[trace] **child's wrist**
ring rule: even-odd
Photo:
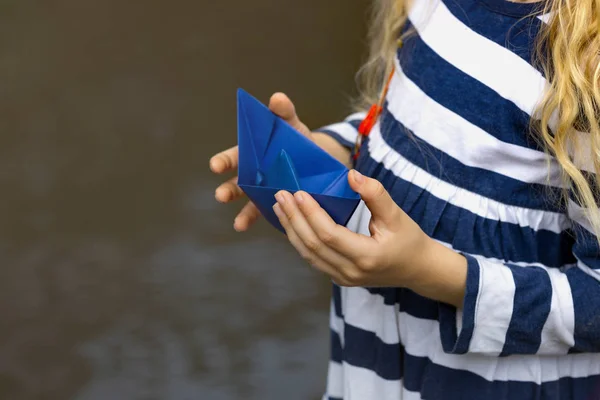
[[[311,140],[317,144],[321,148],[342,163],[347,166],[349,166],[350,150],[345,147],[336,140],[329,135],[321,132],[316,131],[311,133]]]
[[[420,254],[415,261],[415,272],[407,279],[405,287],[406,287],[423,296],[452,305],[458,308],[462,307],[466,285],[467,261],[465,257],[453,250],[446,247],[432,239],[428,238],[424,243],[423,247],[419,250]]]

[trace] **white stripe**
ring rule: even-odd
[[[353,232],[363,234],[369,236],[370,232],[368,227],[371,218],[371,214],[365,203],[361,201],[346,227]],[[565,264],[557,268],[555,267],[550,267],[538,262],[527,262],[496,258],[492,257],[487,257],[480,254],[468,253],[479,261],[484,261],[492,263],[496,263],[509,264],[521,267],[536,267],[544,269],[559,269],[563,270],[575,266],[575,264]],[[452,244],[447,243],[437,239],[432,239],[440,244],[454,251],[462,251],[459,249],[455,249]]]
[[[596,269],[593,269],[580,261],[578,261],[577,266],[578,268],[591,277],[600,282],[600,270]]]
[[[350,231],[357,233],[362,233],[366,235],[370,236],[370,233],[368,229],[368,224],[371,218],[371,214],[365,203],[361,200],[355,211],[349,220],[346,226]]]
[[[403,385],[402,390],[402,395],[400,399],[401,400],[422,400],[420,393],[407,390]]]
[[[488,219],[517,224],[523,227],[530,227],[535,230],[543,229],[559,233],[571,226],[569,219],[563,214],[540,210],[531,209],[504,204],[458,187],[440,179],[413,164],[393,149],[383,140],[380,130],[380,124],[376,124],[372,131],[368,145],[370,156],[374,161],[381,163],[396,176],[417,186],[429,192],[434,196],[449,203],[467,210]]]
[[[590,220],[586,214],[585,209],[577,204],[569,198],[567,208],[567,213],[570,219],[578,224],[589,232],[595,236],[594,230]]]
[[[344,380],[343,366],[336,362],[330,361],[329,364],[327,379],[327,396],[331,397],[340,398],[344,398],[343,382]]]
[[[515,284],[511,270],[503,264],[480,261],[480,283],[475,314],[475,324],[471,341],[469,347],[469,352],[482,353],[490,355],[499,355],[502,351],[512,316],[514,295],[516,290]]]
[[[404,74],[396,59],[396,71],[388,94],[389,110],[396,120],[412,131],[416,136],[465,165],[491,171],[527,183],[548,184],[558,187],[563,187],[564,183],[558,163],[543,152],[504,142],[441,105],[432,99]]]
[[[349,393],[344,393],[344,387],[349,385],[344,383],[350,375],[363,374],[367,370],[344,363],[343,366],[336,362],[330,361],[327,382],[327,392],[330,397],[348,398]],[[344,324],[344,320],[338,317],[333,313],[330,318],[331,322],[330,325],[332,330],[343,338]],[[411,392],[403,388],[401,400],[405,400],[420,399],[420,395],[415,392]],[[380,377],[374,373],[369,376],[369,380],[376,380],[381,381],[375,385],[380,386],[382,381],[386,385],[391,382]],[[394,330],[398,332],[397,322],[394,322]],[[395,343],[399,343],[397,334]],[[354,396],[356,394],[351,391],[350,395]],[[393,316],[392,321],[395,321],[395,316]],[[380,397],[373,397],[374,400]],[[344,373],[347,369],[348,373]],[[362,399],[364,397],[358,397]]]
[[[439,323],[436,321],[420,319],[403,313],[400,319],[401,323],[400,327],[402,336],[406,342],[405,349],[411,355],[430,358],[433,363],[454,369],[469,371],[484,378],[489,381],[512,381],[541,383],[555,381],[562,378],[569,377],[577,378],[591,376],[600,374],[600,354],[594,353],[550,356],[526,355],[516,355],[501,358],[480,354],[469,353],[464,355],[458,355],[448,354],[443,351],[439,337]]]
[[[385,344],[396,344],[400,342],[400,332],[398,326],[398,322],[399,308],[398,304],[392,305],[387,305],[382,309],[383,299],[381,296],[365,296],[365,291],[356,291],[348,290],[346,293],[350,311],[347,315],[344,316],[346,322],[355,327],[368,331],[373,331]]]
[[[548,24],[552,16],[552,13],[551,12],[537,16],[538,20],[539,19],[546,24]]]
[[[344,320],[335,314],[335,308],[332,301],[330,308],[330,329],[339,335],[340,341],[343,348],[344,345]]]
[[[348,122],[350,121],[357,120],[361,120],[365,118],[366,114],[365,112],[358,112],[352,114],[345,118],[344,122],[341,122],[322,127],[321,129],[325,129],[330,130],[336,133],[346,140],[353,143],[355,142],[358,135],[358,131]]]
[[[345,118],[345,120],[346,122],[356,120],[362,120],[366,117],[367,113],[365,112],[359,112],[352,114]]]
[[[548,355],[541,357],[537,355],[515,355],[500,358],[478,353],[470,353],[462,355],[447,354],[443,350],[441,343],[439,322],[435,320],[420,319],[403,312],[393,319],[398,321],[398,333],[383,328],[383,324],[374,318],[368,319],[374,326],[366,326],[361,317],[369,313],[377,316],[381,320],[388,318],[395,311],[395,306],[385,305],[382,296],[370,294],[365,288],[341,288],[344,292],[357,292],[352,294],[353,305],[369,304],[369,307],[362,308],[360,313],[356,313],[346,318],[346,323],[373,332],[385,343],[398,343],[397,337],[400,336],[408,354],[419,357],[427,357],[435,364],[453,369],[468,371],[480,376],[489,381],[508,381],[531,382],[537,383],[555,381],[562,378],[571,377],[575,378],[591,376],[600,374],[600,353],[575,354],[555,356]],[[376,306],[372,301],[371,297],[378,298]]]
[[[566,275],[558,270],[547,270],[551,283],[552,287],[551,310],[542,330],[540,347],[537,354],[547,354],[551,355],[562,354],[567,354],[570,348],[575,345],[574,334],[575,324],[574,307],[570,285]]]
[[[329,125],[322,128],[322,129],[326,129],[334,132],[341,136],[344,140],[354,143],[358,135],[358,131],[348,122],[341,122],[335,124]]]
[[[330,308],[330,329],[341,337],[343,337],[344,322],[343,318],[337,316],[332,308]]]
[[[476,33],[455,17],[440,0],[431,1],[415,1],[409,13],[410,20],[418,32],[421,38],[433,51],[460,70],[481,82],[505,98],[513,102],[522,110],[532,115],[545,89],[546,81],[542,74],[525,61],[509,50]]]
[[[590,134],[576,130],[573,130],[572,134],[573,134],[572,140],[567,143],[568,147],[568,152],[571,157],[574,164],[579,169],[595,174],[596,172],[594,164],[594,154],[595,154],[591,140]],[[553,123],[555,127],[558,120],[558,113],[556,110],[552,116],[552,120],[549,124]]]
[[[353,366],[344,361],[343,367],[345,395],[343,398],[346,400],[396,400],[400,399],[404,400],[402,396],[402,384],[400,380],[386,380],[377,375],[374,371],[364,368]]]

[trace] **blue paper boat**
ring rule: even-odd
[[[238,140],[239,152],[238,185],[254,203],[269,223],[281,231],[284,231],[272,209],[276,201],[274,195],[282,189],[293,193],[301,189],[310,194],[332,218],[337,224],[346,225],[360,201],[359,195],[350,188],[347,177],[349,170],[341,163],[269,110],[266,106],[240,88],[238,94]]]

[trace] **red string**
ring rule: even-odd
[[[393,67],[392,69],[377,104],[373,104],[370,108],[368,113],[359,126],[358,131],[359,134],[356,141],[354,150],[353,159],[355,163],[359,156],[359,150],[363,139],[367,137],[376,123],[383,109],[383,103],[388,92],[391,81],[395,71]]]

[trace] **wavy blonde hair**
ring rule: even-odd
[[[579,204],[585,208],[587,218],[596,234],[600,238],[600,215],[596,201],[600,189],[597,177],[593,174],[583,174],[581,168],[600,175],[600,0],[548,0],[541,12],[550,16],[536,39],[537,50],[534,63],[542,67],[549,84],[532,119],[532,134],[559,163],[562,169],[565,186],[571,188],[571,194]],[[369,34],[369,58],[357,75],[360,95],[357,107],[363,110],[378,100],[385,78],[391,69],[397,46],[397,42],[407,18],[409,4],[407,0],[374,0]]]

